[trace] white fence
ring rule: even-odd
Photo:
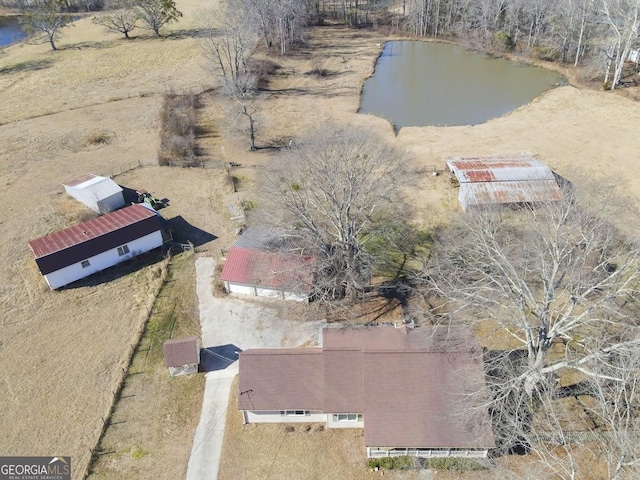
[[[408,456],[423,458],[448,458],[452,457],[459,458],[486,458],[488,454],[488,450],[444,449],[413,449],[407,448],[403,449],[399,448],[393,449],[381,449],[374,447],[367,447],[367,458],[393,457]]]

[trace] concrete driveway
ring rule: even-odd
[[[281,319],[277,310],[272,306],[274,301],[262,301],[229,297],[213,297],[213,277],[216,264],[214,259],[209,257],[196,258],[196,288],[198,297],[203,347],[232,344],[243,350],[254,348],[294,347],[317,341],[319,329],[323,322],[290,321]],[[238,372],[238,363],[236,362],[225,369],[206,373],[206,379],[201,418],[196,431],[187,470],[187,480],[217,480],[231,382]]]

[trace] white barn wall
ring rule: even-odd
[[[122,262],[163,245],[162,233],[158,230],[135,240],[126,243],[129,249],[129,253],[122,256],[119,256],[116,248],[107,251],[86,259],[90,261],[90,267],[82,268],[81,262],[68,266],[44,276],[51,289],[56,289]]]
[[[328,416],[321,411],[310,411],[307,415],[297,416],[288,416],[282,415],[281,411],[245,411],[244,414],[245,423],[326,423]]]
[[[225,282],[225,288],[228,293],[264,297],[268,298],[290,300],[295,301],[308,302],[308,296],[304,294],[300,294],[292,292],[285,292],[278,290],[260,287],[251,286],[238,284],[230,282]]]

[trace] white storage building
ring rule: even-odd
[[[124,206],[125,202],[123,194],[123,189],[110,178],[91,174],[87,174],[79,178],[63,183],[66,193],[85,205],[96,213],[107,213],[118,209]]]

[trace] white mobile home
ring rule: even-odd
[[[142,205],[133,205],[90,220],[69,228],[32,240],[28,243],[39,269],[52,289],[56,289],[161,246],[171,236],[163,230],[161,218],[156,212]]]
[[[85,205],[96,213],[107,213],[119,209],[125,205],[123,193],[123,189],[110,178],[90,174],[85,175],[85,176],[63,183],[66,193]]]

